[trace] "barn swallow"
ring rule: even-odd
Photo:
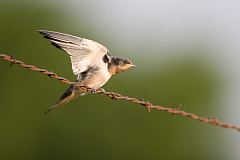
[[[135,66],[131,61],[125,58],[114,57],[110,55],[108,49],[102,45],[92,40],[58,32],[43,30],[38,30],[38,32],[51,41],[51,44],[58,48],[67,52],[70,57],[73,73],[77,76],[76,85],[83,85],[96,90],[103,86],[111,77],[111,76],[116,74],[127,70]],[[55,104],[43,113],[45,114],[57,107],[68,102],[77,97],[85,94],[80,88],[73,84],[68,88]]]

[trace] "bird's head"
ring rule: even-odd
[[[116,67],[116,71],[117,73],[125,71],[133,67],[136,67],[131,61],[125,58],[114,58],[113,62],[114,60],[114,64]]]

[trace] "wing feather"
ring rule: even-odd
[[[38,32],[48,39],[56,46],[66,51],[70,56],[71,61],[72,65],[72,69],[74,74],[77,75],[82,72],[83,72],[89,68],[87,67],[94,65],[100,61],[105,54],[107,54],[107,48],[100,44],[94,41],[87,39],[74,36],[71,35],[58,32],[42,30],[38,30]]]

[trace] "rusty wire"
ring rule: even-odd
[[[235,125],[221,121],[214,117],[215,118],[208,118],[196,115],[197,114],[187,112],[182,110],[179,109],[181,108],[170,108],[158,105],[153,105],[152,103],[136,98],[134,98],[122,95],[118,93],[110,92],[105,91],[101,89],[98,89],[95,93],[97,94],[104,95],[112,99],[113,100],[124,100],[133,103],[141,105],[145,107],[146,107],[149,112],[153,109],[163,111],[169,113],[173,115],[177,115],[185,117],[205,123],[207,123],[214,126],[218,126],[224,128],[234,129],[235,130],[240,131],[240,126],[236,125]],[[45,69],[42,69],[37,67],[33,65],[26,64],[23,62],[14,58],[15,57],[4,54],[0,54],[0,57],[5,60],[11,62],[11,64],[17,64],[27,69],[42,73],[52,78],[58,79],[60,81],[67,84],[75,84],[75,82],[70,81],[67,79]],[[85,86],[77,86],[79,87],[86,92],[92,92],[92,89]]]

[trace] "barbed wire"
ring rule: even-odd
[[[147,101],[141,100],[140,99],[122,95],[118,93],[104,91],[104,90],[100,88],[101,89],[96,90],[94,93],[106,96],[112,99],[113,100],[123,100],[143,106],[150,112],[153,109],[166,112],[169,113],[173,115],[177,115],[189,118],[190,119],[195,120],[215,126],[220,126],[218,127],[233,129],[239,131],[240,131],[240,126],[228,123],[226,123],[217,119],[216,117],[210,118],[199,116],[197,114],[191,113],[185,111],[180,109],[180,107],[176,108],[170,108],[158,105],[154,105],[151,103]],[[75,84],[75,82],[73,82],[50,71],[36,67],[37,66],[27,64],[22,61],[15,59],[14,56],[10,56],[5,54],[0,54],[0,57],[5,60],[11,62],[11,65],[16,64],[33,71],[39,72],[67,84]],[[92,89],[85,86],[78,86],[76,87],[80,87],[83,91],[88,92],[92,92]]]

